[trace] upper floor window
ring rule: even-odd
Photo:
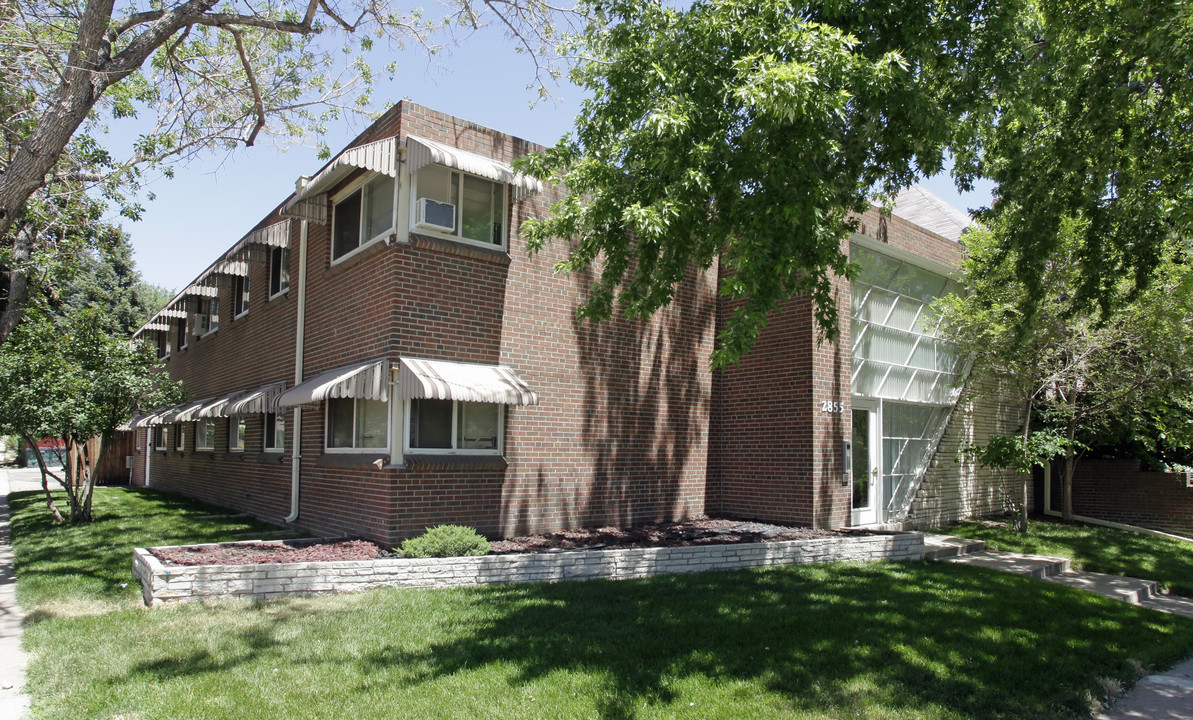
[[[195,326],[194,330],[194,334],[201,337],[217,330],[219,326],[219,319],[220,307],[218,298],[202,298],[199,302],[199,311],[194,317]]]
[[[233,318],[237,318],[248,312],[249,308],[250,280],[249,276],[236,276],[234,283]]]
[[[171,345],[168,333],[163,331],[158,331],[156,347],[157,351],[157,357],[160,359],[168,358],[171,353]]]
[[[209,451],[214,450],[215,440],[215,421],[211,418],[197,421],[196,426],[195,444],[197,451],[202,450]]]
[[[428,165],[418,171],[415,178],[413,224],[415,229],[445,234],[463,240],[500,247],[505,247],[504,221],[506,217],[506,200],[505,185],[437,165]]]
[[[327,400],[327,426],[326,447],[330,450],[385,450],[388,446],[388,403],[380,401],[352,398],[337,398]]]
[[[332,221],[332,260],[337,260],[368,244],[380,239],[393,231],[394,201],[395,185],[394,178],[387,175],[376,175],[361,185],[336,198]]]
[[[499,453],[502,447],[502,405],[487,403],[478,403],[431,399],[416,399],[410,401],[408,423],[408,446],[410,450],[425,450],[446,452]]]
[[[290,252],[288,248],[272,247],[270,254],[269,268],[270,274],[270,283],[269,294],[271,298],[287,291],[289,287],[289,272]]]
[[[177,346],[180,350],[186,348],[188,344],[188,337],[189,325],[188,318],[185,317],[178,320],[176,325],[177,341]]]

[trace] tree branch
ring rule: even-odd
[[[236,28],[225,28],[234,38],[238,53],[253,95],[254,109],[257,116],[256,122],[244,142],[246,146],[252,146],[260,130],[264,128],[266,123],[264,106],[256,78],[245,50],[241,34]]]

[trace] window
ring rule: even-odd
[[[212,419],[206,419],[197,421],[195,431],[195,439],[196,451],[210,451],[214,450],[215,440],[215,421]]]
[[[337,260],[364,246],[369,244],[392,232],[395,183],[393,178],[386,175],[377,175],[363,185],[338,199],[333,212],[332,247],[332,259]]]
[[[169,339],[168,333],[164,331],[157,331],[157,357],[160,359],[168,358],[171,353],[171,345]]]
[[[236,276],[234,283],[233,318],[237,318],[248,312],[249,308],[250,278],[247,276]]]
[[[181,453],[184,449],[185,445],[184,426],[180,424],[175,424],[174,428],[175,434],[175,450]]]
[[[273,451],[280,452],[284,451],[285,436],[285,420],[284,415],[273,413],[269,413],[265,415],[264,424],[264,449],[267,451]]]
[[[188,344],[188,335],[189,325],[188,318],[182,318],[177,321],[176,330],[177,347],[181,350],[186,348]]]
[[[331,450],[385,450],[388,446],[388,404],[381,401],[347,398],[338,398],[327,400],[327,426],[326,449]]]
[[[228,448],[229,452],[244,452],[247,421],[242,417],[233,416],[228,418],[228,430],[229,444]]]
[[[164,426],[157,426],[153,428],[154,442],[154,449],[160,451],[166,451],[168,444],[167,436],[168,432],[168,428]]]
[[[220,307],[218,298],[202,298],[199,303],[199,310],[195,320],[196,324],[195,335],[203,336],[216,331],[219,326],[219,317]]]
[[[429,222],[433,232],[446,234],[460,239],[504,248],[505,240],[503,228],[506,214],[505,185],[455,171],[442,166],[431,165],[421,169],[417,174],[414,196],[417,200],[413,217],[416,228],[420,227],[418,203],[423,203],[424,199],[438,204],[441,212],[445,203],[456,210],[450,223],[443,218],[437,218],[432,222],[429,217],[421,226],[424,230]]]
[[[270,286],[269,291],[270,299],[287,291],[289,287],[289,272],[290,252],[288,248],[274,247],[270,253]]]
[[[473,453],[500,453],[502,448],[502,429],[503,419],[502,406],[497,404],[461,402],[446,400],[417,399],[410,401],[408,423],[408,445],[410,450],[422,450]]]

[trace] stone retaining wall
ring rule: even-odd
[[[134,549],[133,570],[142,583],[144,602],[151,606],[172,602],[234,597],[263,598],[364,590],[383,586],[442,587],[498,583],[637,578],[655,575],[843,561],[918,560],[923,558],[924,545],[921,533],[897,532],[862,536],[763,543],[727,544],[682,547],[576,551],[430,559],[387,558],[377,560],[206,566],[166,566],[146,548]]]

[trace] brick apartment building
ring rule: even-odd
[[[393,544],[434,524],[465,523],[493,537],[611,524],[622,525],[707,514],[822,527],[888,523],[919,525],[997,510],[1013,478],[991,475],[954,459],[956,447],[1015,421],[958,391],[959,360],[936,337],[926,304],[949,288],[961,257],[965,217],[918,188],[903,193],[892,217],[870,210],[849,245],[863,276],[835,284],[842,316],[839,345],[818,341],[809,302],[796,298],[775,314],[754,350],[729,372],[712,373],[707,363],[720,322],[732,309],[716,292],[718,268],[691,272],[671,305],[646,322],[619,317],[597,324],[575,318],[592,277],[553,273],[570,248],[562,240],[529,257],[516,231],[524,219],[547,213],[554,191],[511,169],[515,158],[538,149],[525,141],[403,100],[268,214],[136,333],[156,345],[172,378],[183,380],[193,401],[135,418],[134,483],[182,493],[324,535],[349,534]]]

